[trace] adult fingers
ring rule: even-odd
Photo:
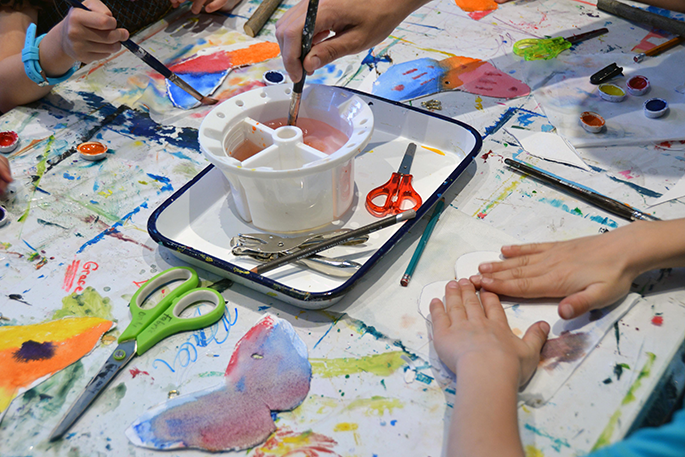
[[[443,305],[442,301],[434,297],[430,304],[430,312],[432,324],[435,331],[439,333],[449,327],[451,323],[451,320]]]
[[[462,302],[467,316],[469,320],[473,319],[477,319],[485,317],[485,314],[479,298],[476,294],[475,288],[471,282],[466,279],[461,279],[458,284],[460,289]]]
[[[466,311],[463,303],[459,284],[455,281],[449,281],[445,288],[445,307],[448,314],[449,314],[452,321],[466,319]]]
[[[558,309],[559,316],[565,319],[571,319],[591,310],[600,308],[610,305],[619,299],[624,294],[612,294],[610,289],[603,284],[592,284],[584,290],[564,298],[560,303]]]
[[[484,290],[480,292],[480,298],[485,315],[489,319],[490,319],[502,322],[507,322],[506,314],[498,296],[493,293]]]

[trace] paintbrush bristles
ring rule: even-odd
[[[203,105],[213,105],[217,103],[218,103],[219,100],[209,97],[205,96],[204,95],[200,101],[200,103]]]

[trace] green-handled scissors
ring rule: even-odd
[[[563,51],[569,48],[575,43],[601,35],[608,32],[608,28],[599,29],[565,38],[559,37],[540,39],[525,39],[517,41],[514,45],[513,51],[516,55],[524,57],[526,61],[535,60],[548,60],[553,58]]]
[[[141,355],[161,340],[176,333],[204,328],[220,320],[225,311],[225,301],[217,291],[207,288],[198,288],[199,280],[197,273],[193,269],[185,267],[175,267],[166,270],[147,281],[132,297],[130,303],[132,321],[118,339],[119,345],[70,408],[48,438],[53,441],[62,437],[94,400],[125,365],[136,355]],[[214,305],[213,309],[206,314],[192,317],[182,317],[181,313],[188,308],[201,303],[209,303]],[[161,301],[153,307],[144,309],[143,305],[154,293],[161,290],[164,296]],[[174,287],[169,293],[164,294],[165,286]]]

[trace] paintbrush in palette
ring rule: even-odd
[[[210,97],[204,96],[183,80],[174,73],[162,63],[144,49],[128,38],[120,43],[144,62],[167,79],[192,96],[204,105],[211,105],[216,104],[218,100]],[[66,0],[72,7],[82,9],[88,11],[92,11],[77,0]]]
[[[302,34],[301,51],[300,59],[303,64],[306,56],[311,49],[319,0],[309,0],[308,7]],[[288,125],[295,125],[298,117],[302,93],[304,86],[306,73],[302,64],[302,75],[301,80],[294,84],[288,115]]]

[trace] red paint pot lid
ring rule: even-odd
[[[17,133],[13,131],[5,131],[0,133],[0,146],[5,147],[10,147],[16,144],[19,138]]]
[[[649,82],[647,78],[643,76],[635,76],[630,79],[627,84],[629,86],[634,89],[642,89],[646,88],[649,84]]]

